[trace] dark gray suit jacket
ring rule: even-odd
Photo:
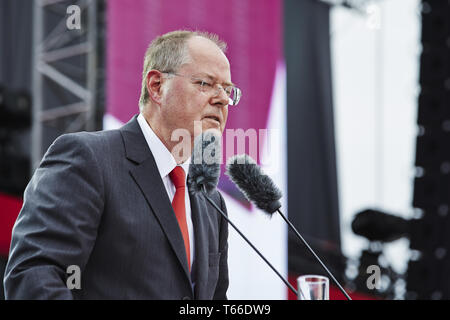
[[[227,246],[228,230],[227,223],[206,200],[201,194],[190,196],[195,239],[195,254],[191,274],[188,270],[183,239],[169,199],[152,154],[135,117],[120,129],[93,133],[81,133],[62,135],[52,144],[24,192],[24,204],[13,229],[11,248],[4,280],[6,299],[225,299],[228,286]],[[68,277],[67,268],[72,264],[81,268],[81,289],[68,289],[66,283]],[[214,191],[211,198],[226,212],[225,202],[219,192]]]

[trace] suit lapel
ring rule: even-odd
[[[130,173],[141,190],[144,196],[152,209],[164,232],[178,259],[184,270],[186,276],[190,282],[191,279],[188,267],[184,243],[181,232],[168,196],[161,178],[153,156],[146,142],[135,116],[121,129],[121,131],[125,146],[127,158],[137,164],[135,167],[130,170]]]
[[[192,272],[195,283],[195,288],[194,295],[195,299],[202,299],[204,290],[207,283],[208,269],[208,237],[206,204],[204,198],[200,195],[194,195],[190,194],[191,210],[194,229],[195,247],[195,258]]]

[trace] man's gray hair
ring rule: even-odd
[[[200,36],[212,41],[225,53],[227,45],[224,41],[220,40],[216,34],[200,31],[178,30],[167,33],[156,38],[151,42],[145,54],[144,65],[142,77],[142,82],[141,93],[139,101],[139,105],[141,112],[148,101],[149,97],[146,85],[146,81],[149,70],[157,70],[163,72],[175,72],[184,64],[189,63],[189,57],[186,44],[187,44],[187,40],[195,36]]]

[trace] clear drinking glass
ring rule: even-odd
[[[326,277],[318,275],[304,275],[297,278],[297,287],[298,295],[297,300],[329,300],[329,279]]]

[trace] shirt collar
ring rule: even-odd
[[[177,165],[174,157],[154,132],[151,127],[145,119],[142,114],[138,114],[137,120],[144,135],[146,141],[152,153],[156,163],[158,170],[160,174],[161,178],[165,178]],[[191,157],[183,163],[179,165],[184,169],[186,178],[188,174]]]

